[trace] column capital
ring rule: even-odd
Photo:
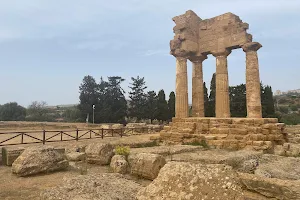
[[[221,57],[219,56],[227,57],[231,52],[231,50],[225,49],[224,50],[218,51],[213,51],[211,52],[214,57]]]
[[[207,56],[205,55],[201,55],[203,54],[197,56],[193,56],[189,57],[189,60],[194,63],[202,63],[206,58],[207,60]]]
[[[242,46],[243,51],[246,52],[254,51],[258,51],[262,46],[260,43],[256,42],[249,42],[251,43],[247,43]]]
[[[183,57],[176,57],[177,60],[182,61],[187,61],[187,58]]]

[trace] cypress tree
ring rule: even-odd
[[[170,121],[174,116],[175,118],[175,93],[172,91],[169,96],[168,105],[169,113],[169,117]]]
[[[210,91],[208,107],[208,116],[211,117],[215,117],[215,106],[216,100],[215,102],[216,94],[216,74],[214,73],[212,77],[210,87]]]
[[[129,116],[137,118],[139,120],[146,118],[146,95],[144,91],[147,87],[145,84],[144,77],[142,78],[141,79],[138,75],[137,78],[132,77],[131,79],[132,81],[131,86],[128,87],[132,90],[129,93],[130,102],[129,111]]]
[[[157,119],[163,121],[164,121],[168,120],[169,116],[168,105],[166,99],[165,100],[165,95],[164,90],[160,90],[158,94],[157,112]]]
[[[204,107],[205,117],[208,117],[209,115],[209,100],[207,90],[206,84],[204,81],[203,85],[204,91]]]

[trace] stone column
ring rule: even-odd
[[[260,43],[256,42],[252,42],[246,44],[242,46],[243,49],[246,54],[246,88],[247,110],[247,117],[250,118],[262,118],[261,93],[260,80],[259,71],[259,67],[257,54],[257,50],[261,48],[262,46]]]
[[[227,63],[227,57],[231,52],[232,51],[225,50],[225,51],[213,53],[213,54],[216,58],[216,96],[215,113],[217,118],[229,118],[230,116],[230,111],[229,90],[228,72]]]
[[[204,108],[204,94],[203,81],[203,77],[202,62],[208,57],[204,56],[198,56],[194,58],[191,58],[191,61],[193,65],[192,78],[192,116],[195,117],[205,117]]]
[[[187,71],[187,59],[182,57],[177,57],[176,60],[176,92],[175,117],[180,118],[185,118],[189,116],[188,101],[188,90]]]

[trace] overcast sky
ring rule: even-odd
[[[102,77],[118,75],[126,79],[123,86],[126,91],[131,77],[141,76],[145,78],[149,90],[157,90],[164,89],[167,95],[175,89],[175,58],[169,54],[169,42],[174,36],[172,29],[174,25],[172,17],[182,14],[191,9],[202,19],[210,18],[228,12],[239,15],[242,20],[250,25],[248,32],[253,35],[253,41],[259,42],[264,46],[258,52],[260,68],[260,76],[263,83],[272,86],[274,91],[300,88],[300,66],[299,62],[300,54],[300,0],[175,0],[79,0],[0,0],[0,104],[15,101],[24,106],[28,106],[33,100],[44,101],[51,105],[78,103],[78,88],[85,75],[91,75],[98,80]],[[230,86],[245,83],[245,54],[241,49],[237,49],[228,57],[229,77]],[[211,56],[204,63],[204,80],[209,84],[212,75],[215,71],[215,58]],[[189,64],[189,90],[191,90],[191,64]]]

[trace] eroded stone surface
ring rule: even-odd
[[[69,165],[69,164],[64,155],[55,150],[53,147],[46,146],[42,146],[40,147],[34,147],[28,148],[13,162],[12,167],[12,173],[16,174],[20,176],[27,176],[36,174],[41,173],[51,172],[66,169]]]
[[[66,154],[67,159],[70,161],[81,161],[85,160],[86,156],[86,154],[82,152],[74,152]]]
[[[46,190],[40,194],[42,200],[58,200],[56,199],[65,200],[102,200],[114,200],[118,199],[127,200],[134,200],[137,191],[143,187],[134,181],[126,179],[123,175],[114,173],[106,173],[102,174],[95,174],[81,175],[74,177],[64,178],[63,184],[54,188]]]
[[[110,144],[92,143],[87,146],[85,151],[88,164],[89,163],[94,164],[105,165],[109,165],[112,157],[114,155],[113,151],[114,149],[112,145]]]
[[[114,155],[111,160],[110,166],[113,171],[113,172],[117,173],[126,174],[128,171],[129,165],[127,161],[125,156],[121,155]]]
[[[259,164],[257,168],[258,169],[267,173],[271,175],[272,178],[286,179],[293,180],[300,180],[300,167],[299,169],[300,163],[300,158],[290,157],[279,156],[275,155],[265,154],[259,160]]]
[[[177,162],[168,162],[161,170],[157,178],[148,186],[140,190],[137,195],[138,200],[150,200],[166,199],[170,200],[185,199],[193,200],[206,199],[215,199],[217,200],[230,199],[243,200],[243,191],[239,183],[239,179],[237,177],[235,172],[229,166],[223,165],[207,165]]]
[[[157,154],[143,153],[139,153],[137,154],[133,154],[129,155],[128,160],[130,166],[130,170],[131,174],[139,176],[152,180],[156,178],[161,168],[165,165],[166,162],[163,156]]]
[[[252,175],[254,174],[239,173],[239,177],[242,183],[245,185],[248,190],[254,191],[267,197],[272,198],[283,200],[296,200],[300,199],[300,181],[298,180],[294,181],[288,180],[282,180],[274,178],[265,178],[260,176]]]

